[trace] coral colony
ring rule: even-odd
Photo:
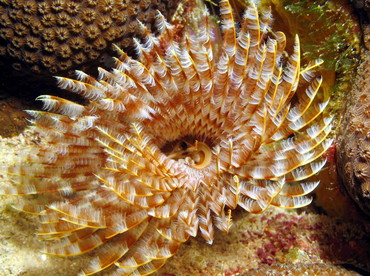
[[[86,106],[55,96],[40,96],[45,111],[28,111],[34,118],[33,128],[42,133],[46,139],[21,156],[22,162],[6,168],[13,184],[0,190],[3,194],[24,195],[39,195],[41,205],[25,204],[21,207],[26,211],[39,213],[41,224],[38,235],[46,244],[46,252],[58,256],[74,256],[94,250],[94,258],[80,275],[89,275],[102,271],[111,275],[140,275],[152,273],[160,268],[190,236],[201,235],[208,243],[212,243],[215,229],[227,232],[232,224],[231,211],[239,206],[251,213],[260,213],[271,205],[286,208],[298,208],[310,203],[311,199],[308,195],[319,183],[305,180],[320,170],[325,163],[320,157],[332,142],[326,138],[331,128],[331,118],[323,113],[327,102],[316,97],[323,79],[313,71],[322,61],[314,61],[301,68],[299,37],[295,37],[294,47],[289,55],[285,52],[286,39],[283,33],[270,31],[271,16],[269,12],[259,13],[255,5],[250,3],[238,28],[235,23],[229,1],[223,0],[219,3],[221,19],[222,41],[216,44],[209,13],[204,9],[185,30],[179,42],[173,26],[158,12],[156,19],[160,35],[154,35],[142,25],[145,38],[141,44],[135,39],[139,60],[134,60],[121,50],[115,67],[109,71],[99,68],[100,75],[97,80],[81,71],[77,72],[78,80],[57,77],[60,87],[77,93],[90,100]]]
[[[172,14],[178,4],[178,0],[155,1],[151,0],[86,0],[82,1],[70,0],[47,0],[43,1],[29,0],[0,0],[0,56],[9,57],[14,68],[23,72],[28,71],[39,74],[58,74],[71,69],[98,63],[103,54],[107,54],[112,43],[116,43],[122,47],[133,47],[132,36],[142,37],[137,19],[148,25],[153,24],[155,16],[158,10],[167,15]]]

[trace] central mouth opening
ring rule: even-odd
[[[182,138],[168,143],[162,148],[162,152],[166,154],[170,158],[180,162],[183,162],[192,167],[196,169],[202,169],[206,167],[211,163],[212,157],[212,152],[210,146],[206,143],[195,139],[187,138]]]

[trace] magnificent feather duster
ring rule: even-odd
[[[316,97],[323,79],[313,71],[322,61],[315,61],[301,68],[299,39],[297,35],[290,56],[285,51],[286,38],[283,33],[270,31],[271,13],[265,12],[260,15],[252,2],[245,12],[240,27],[236,27],[229,0],[220,0],[222,45],[215,45],[214,32],[209,13],[204,9],[185,30],[180,41],[173,27],[158,12],[156,25],[161,35],[155,36],[142,26],[146,37],[143,43],[136,41],[139,60],[132,59],[121,50],[115,66],[110,72],[100,68],[98,80],[78,70],[78,80],[57,77],[60,87],[77,93],[90,100],[86,106],[54,96],[40,96],[45,111],[28,111],[33,116],[34,128],[43,133],[45,141],[22,155],[22,162],[6,168],[13,185],[2,185],[1,193],[19,195],[40,195],[43,201],[39,206],[24,204],[22,210],[38,213],[41,221],[39,235],[46,242],[46,252],[59,256],[73,256],[94,250],[95,257],[88,267],[84,268],[80,275],[89,275],[102,271],[107,275],[139,275],[148,274],[160,268],[190,236],[202,235],[207,242],[212,243],[215,228],[228,232],[231,225],[231,210],[239,206],[251,213],[260,213],[271,205],[286,208],[302,207],[310,203],[312,199],[308,195],[319,183],[304,180],[320,171],[325,162],[319,158],[332,142],[327,137],[331,127],[331,118],[323,113],[327,104]]]

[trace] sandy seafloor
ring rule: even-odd
[[[324,264],[354,263],[358,266],[367,266],[368,256],[363,256],[362,247],[366,245],[367,236],[366,231],[361,224],[352,223],[322,215],[316,214],[315,208],[309,207],[308,209],[287,211],[282,209],[272,208],[260,215],[252,215],[240,210],[234,212],[233,220],[234,224],[228,234],[216,231],[214,245],[209,245],[200,237],[193,238],[184,244],[177,253],[157,274],[169,276],[174,275],[238,275],[244,272],[248,275],[265,275],[265,273],[255,274],[248,270],[259,267],[268,269],[271,264],[287,264],[291,267],[302,264],[311,264],[311,270],[303,275],[362,275],[354,272],[350,272],[339,267],[330,268],[330,273]],[[42,252],[43,242],[37,239],[37,218],[10,207],[17,202],[17,196],[0,196],[0,276],[62,276],[77,275],[89,260],[89,254],[76,257],[64,258],[46,255]],[[38,139],[38,135],[27,129],[23,134],[12,138],[0,139],[0,167],[10,163],[17,152],[24,150]],[[321,264],[318,274],[312,270],[317,264]],[[302,275],[292,272],[285,275]]]

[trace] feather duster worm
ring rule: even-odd
[[[24,204],[22,208],[27,211],[38,212],[41,220],[39,237],[47,241],[46,252],[59,256],[73,256],[94,250],[95,257],[89,266],[83,269],[80,275],[89,275],[102,271],[108,275],[147,274],[157,270],[176,252],[182,243],[199,233],[207,242],[212,243],[215,228],[228,232],[231,225],[231,210],[239,206],[252,213],[262,212],[270,205],[287,208],[307,206],[312,200],[307,196],[319,182],[301,182],[322,169],[325,162],[318,159],[332,142],[326,139],[331,127],[331,119],[322,113],[327,103],[316,98],[322,79],[312,71],[321,61],[316,61],[304,68],[300,67],[300,44],[297,36],[292,54],[288,57],[285,50],[285,34],[269,32],[270,13],[259,14],[254,4],[250,4],[244,15],[240,28],[236,27],[229,1],[222,0],[219,7],[222,20],[222,45],[218,51],[214,50],[209,13],[204,9],[198,20],[198,31],[187,29],[180,42],[176,42],[174,27],[158,14],[157,27],[161,34],[156,37],[143,27],[146,35],[144,43],[136,42],[140,61],[132,59],[122,51],[116,61],[116,67],[110,72],[100,68],[99,80],[79,71],[77,80],[58,77],[60,87],[73,91],[89,99],[89,104],[85,106],[54,96],[41,96],[46,111],[29,111],[34,117],[34,127],[45,134],[46,141],[23,155],[24,162],[6,169],[15,185],[3,188],[2,193],[20,195],[45,194],[44,200],[51,200],[43,207]]]

